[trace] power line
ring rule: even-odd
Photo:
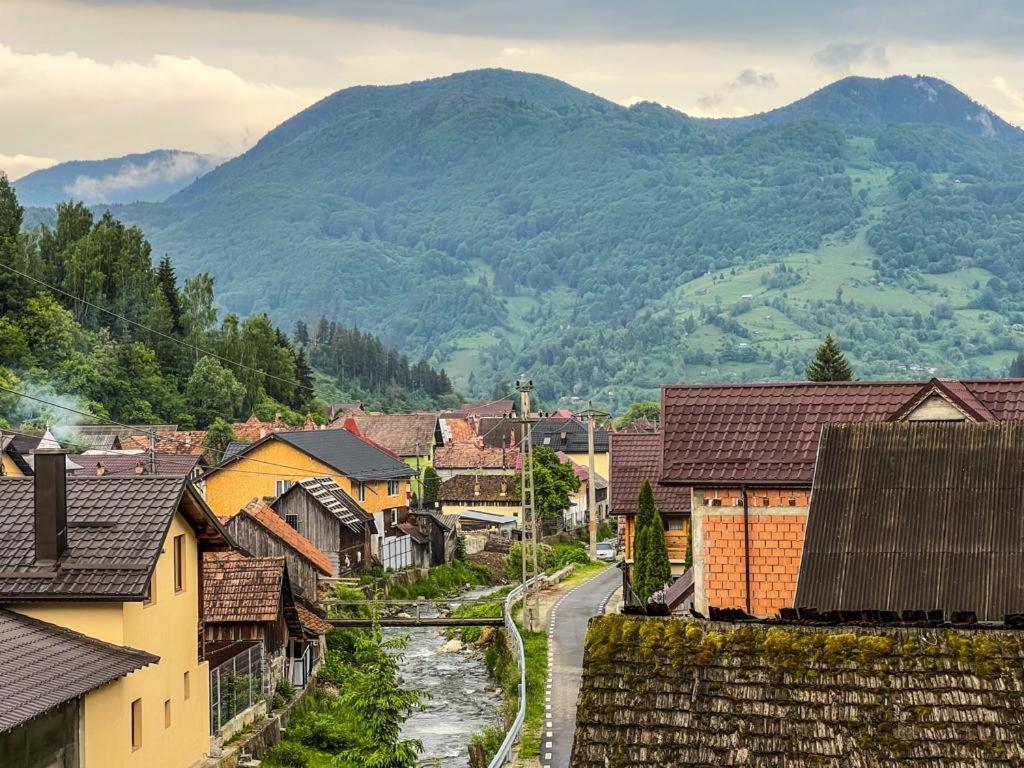
[[[229,364],[252,372],[259,373],[268,378],[305,389],[311,393],[315,394],[314,389],[295,380],[289,380],[264,371],[224,357],[214,352],[195,345],[187,341],[154,329],[118,314],[110,310],[78,297],[62,289],[16,269],[4,263],[0,263],[0,267],[36,283],[46,288],[111,316],[138,328],[188,348],[193,351],[207,355]]]

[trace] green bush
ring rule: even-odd
[[[353,745],[353,738],[345,726],[333,713],[315,712],[304,718],[296,725],[289,729],[289,736],[303,745],[314,748],[327,753],[337,753]]]
[[[287,679],[282,679],[277,682],[275,689],[275,698],[279,696],[284,699],[285,702],[289,701],[295,696],[296,690],[295,686]]]
[[[268,753],[266,762],[281,768],[308,768],[310,761],[310,757],[305,747],[294,741],[283,741],[278,744]]]
[[[478,762],[471,761],[470,768],[485,768],[497,753],[504,739],[505,735],[504,730],[495,725],[491,725],[486,727],[480,732],[473,735],[471,739],[471,744],[475,746],[479,746],[483,748],[482,760]]]
[[[590,562],[589,555],[587,551],[582,545],[575,543],[569,544],[557,544],[553,549],[551,566],[556,570],[563,568],[567,565],[572,564],[586,564]]]

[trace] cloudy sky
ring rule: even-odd
[[[245,150],[274,125],[332,91],[352,85],[401,83],[485,66],[542,72],[625,105],[645,98],[703,117],[741,115],[781,106],[844,75],[929,74],[944,78],[1014,123],[1024,125],[1024,4],[1014,0],[860,0],[856,3],[815,0],[497,0],[488,3],[469,0],[222,0],[210,3],[157,0],[0,0],[0,167],[14,177],[61,160],[102,158],[158,148],[180,148],[227,157]]]

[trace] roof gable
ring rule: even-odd
[[[367,524],[373,525],[373,517],[368,513],[330,477],[316,477],[301,480],[289,489],[285,495],[296,493],[306,493],[315,499],[319,504],[348,528],[355,533],[362,533]]]
[[[317,569],[326,576],[332,575],[331,563],[328,556],[286,522],[270,507],[261,499],[253,499],[239,514],[228,519],[227,524],[229,529],[236,519],[244,515],[253,520],[269,533],[312,564]]]
[[[663,514],[688,514],[691,509],[691,493],[689,487],[665,486],[658,483],[661,472],[662,437],[660,433],[613,433],[610,438],[609,468],[610,486],[609,513],[624,515],[635,514],[638,506],[639,494],[645,480],[651,481],[656,506]]]
[[[1019,515],[1024,494],[1024,422],[1007,422],[990,424],[897,422],[893,423],[827,425],[823,430],[795,602],[796,607],[820,612],[849,611],[921,612],[942,611],[948,621],[955,612],[973,612],[979,620],[1002,622],[1007,615],[1024,613],[1024,586],[1019,577],[1024,568],[1024,519]]]
[[[0,608],[0,668],[5,672],[0,677],[0,732],[6,732],[29,720],[145,666],[159,662],[159,657],[136,649],[109,644],[64,628]]]
[[[971,391],[963,382],[956,380],[948,380],[932,379],[927,383],[900,409],[890,418],[894,421],[908,419],[936,420],[936,419],[922,412],[928,409],[929,402],[937,398],[946,403],[962,418],[974,421],[988,422],[996,420],[991,412]],[[948,420],[945,416],[940,415],[937,420]]]

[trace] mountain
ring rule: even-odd
[[[26,206],[51,207],[70,198],[90,204],[125,203],[140,201],[158,202],[187,186],[215,167],[223,159],[179,150],[157,150],[150,152],[94,161],[69,161],[31,173],[17,180],[14,185],[20,201]]]
[[[423,354],[475,394],[506,394],[500,384],[528,371],[546,403],[590,396],[612,407],[652,393],[660,382],[675,380],[740,380],[802,377],[807,359],[826,332],[835,331],[861,377],[999,373],[1024,342],[1024,147],[1024,135],[947,84],[932,78],[845,79],[781,110],[736,120],[702,121],[650,102],[624,107],[547,77],[489,69],[399,86],[354,88],[338,92],[283,123],[245,154],[228,161],[162,203],[119,207],[118,216],[142,225],[158,253],[168,252],[182,272],[214,272],[224,308],[244,314],[268,310],[280,323],[325,314],[376,333],[415,358]]]

